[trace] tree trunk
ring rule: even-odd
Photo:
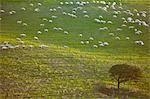
[[[118,98],[120,95],[120,82],[118,78]]]

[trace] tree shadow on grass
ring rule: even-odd
[[[133,91],[126,89],[121,88],[120,91],[119,97],[122,99],[139,98],[137,99],[149,99],[150,97],[150,96],[145,94],[141,91]],[[99,93],[104,95],[108,97],[118,97],[118,89],[113,87],[99,86],[97,86],[96,89],[96,93]]]

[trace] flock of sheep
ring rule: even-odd
[[[49,9],[50,12],[55,12],[59,10],[62,11],[62,15],[67,16],[69,16],[74,19],[78,18],[78,15],[75,13],[78,13],[78,11],[82,11],[83,15],[84,13],[84,18],[90,18],[90,15],[89,15],[87,10],[83,10],[84,6],[92,4],[100,4],[97,8],[104,11],[105,13],[109,13],[109,9],[110,10],[114,11],[112,12],[113,14],[112,19],[108,20],[105,20],[103,15],[100,15],[95,18],[92,20],[90,20],[96,23],[94,24],[108,24],[112,25],[114,24],[113,19],[118,18],[118,15],[122,14],[126,14],[128,16],[127,18],[123,17],[121,19],[123,23],[120,27],[116,28],[116,32],[123,31],[124,27],[129,27],[127,28],[134,30],[134,34],[137,35],[141,35],[143,32],[137,28],[134,27],[135,24],[148,28],[149,26],[149,24],[139,18],[140,19],[132,17],[134,16],[147,17],[147,12],[145,11],[138,11],[137,9],[133,9],[133,11],[124,9],[122,3],[110,2],[100,1],[96,1],[86,2],[80,1],[82,2],[59,2],[59,6],[52,8]],[[18,41],[18,45],[13,45],[11,44],[7,41],[5,41],[0,45],[1,49],[5,50],[6,49],[12,49],[20,47],[20,45],[22,45],[21,47],[27,47],[32,48],[35,46],[31,45],[25,45],[25,42],[21,39],[28,36],[28,34],[21,34],[15,39]],[[108,35],[114,37],[114,39],[118,40],[124,39],[115,35],[115,33],[111,32],[109,33],[110,28],[106,26],[105,27],[101,27],[97,29],[100,31],[108,31]],[[95,48],[107,46],[111,45],[110,44],[110,42],[104,41],[98,41],[96,44],[92,45]],[[63,5],[76,5],[78,6],[74,8],[73,7],[72,12],[67,12],[63,11]],[[50,20],[46,18],[44,18],[41,20],[52,24],[55,23],[52,21],[60,17],[58,16],[53,15]],[[53,30],[56,31],[62,31],[66,36],[71,34],[66,30],[60,27],[53,27]],[[95,40],[95,38],[90,36],[88,40],[82,40],[79,42],[83,45],[86,44],[90,44],[91,42]],[[3,9],[1,9],[0,12],[1,14],[5,13],[9,13],[11,15],[15,14],[18,12],[14,10],[8,12]],[[22,20],[18,20],[15,24],[19,24],[25,27],[28,26],[28,23],[27,23]],[[37,36],[43,33],[39,29],[37,32],[37,35],[32,38],[37,41],[41,39]],[[144,46],[144,42],[141,40],[137,40],[133,42],[140,46]],[[33,11],[37,13],[40,13],[40,7],[38,7],[33,9]],[[47,45],[41,44],[43,45],[39,45],[40,48],[48,48],[48,45]],[[41,2],[37,3],[36,6],[44,6]],[[78,37],[82,38],[85,34],[80,33],[78,36]],[[30,2],[29,6],[34,8],[35,4],[31,3]],[[26,7],[19,8],[23,11],[27,11]],[[44,28],[44,32],[49,32],[49,30],[48,28]],[[38,26],[43,27],[46,25],[42,23]],[[123,38],[130,41],[130,37],[126,36],[128,37]],[[128,25],[128,23],[132,23],[134,25],[128,26]],[[68,46],[64,44],[64,48],[68,48]],[[0,18],[0,20],[3,20],[3,18]]]

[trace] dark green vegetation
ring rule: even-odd
[[[135,24],[135,27],[143,31],[143,35],[135,35],[134,32],[126,27],[121,31],[117,32],[115,29],[122,25],[121,17],[129,17],[125,14],[119,15],[117,19],[112,19],[113,14],[111,9],[108,14],[96,7],[100,4],[91,4],[83,8],[83,10],[87,10],[90,17],[89,19],[83,17],[84,14],[80,11],[76,14],[80,17],[74,19],[68,16],[64,16],[60,10],[53,12],[49,12],[49,8],[57,8],[60,4],[54,0],[41,0],[42,6],[40,6],[40,12],[38,13],[34,12],[34,8],[38,7],[37,4],[39,0],[34,1],[24,0],[13,0],[16,2],[12,2],[12,0],[1,0],[2,3],[1,8],[7,12],[1,15],[0,43],[2,44],[4,41],[8,41],[14,45],[27,46],[31,43],[34,47],[29,49],[28,47],[22,48],[22,47],[15,49],[4,50],[0,49],[0,92],[1,96],[10,97],[43,97],[60,98],[69,99],[74,97],[79,98],[79,97],[84,98],[111,97],[116,97],[116,83],[112,81],[110,77],[108,72],[112,65],[125,63],[139,67],[143,72],[143,77],[140,82],[129,82],[121,85],[120,94],[125,97],[136,98],[138,97],[146,99],[149,95],[148,91],[149,89],[149,84],[148,80],[150,75],[149,74],[150,67],[149,64],[149,32],[147,27],[137,26]],[[98,24],[94,22],[94,18],[96,18],[100,15],[103,15],[105,20],[112,20],[115,24],[110,25],[111,29],[110,31],[104,31],[100,32],[97,28],[107,26],[109,25]],[[138,5],[131,3],[122,6],[127,10],[136,8],[140,10],[148,10],[148,6],[139,3]],[[110,43],[110,45],[105,47],[93,48],[93,44],[95,44],[99,41],[106,41]],[[20,45],[16,39],[22,33],[28,34],[25,38],[21,38],[26,44]],[[94,37],[94,41],[88,45],[82,45],[80,41],[89,39],[90,36]],[[62,8],[67,12],[71,12],[73,7],[78,7],[75,5],[62,5]],[[58,16],[58,19],[53,19],[53,23],[49,23],[42,20],[44,18],[51,19],[52,14]],[[62,31],[57,31],[53,30],[53,27],[60,27],[69,32],[66,36]],[[108,35],[109,32],[114,32],[116,36],[118,36],[122,39],[119,41]],[[134,43],[135,40],[143,40],[145,44],[144,46],[139,46]],[[27,28],[16,23],[18,20],[22,20],[28,24]],[[45,44],[50,47],[46,49],[40,49],[38,46],[41,44]],[[8,12],[14,9],[17,13],[13,15],[9,15]],[[44,32],[43,28],[49,28],[49,32]],[[33,36],[38,36],[40,40],[34,40]],[[144,20],[148,22],[148,16],[147,18],[139,17]],[[34,7],[28,6],[31,2],[35,5]],[[26,8],[26,12],[21,10],[22,6]],[[127,36],[131,37],[129,41],[124,38]],[[40,36],[37,32],[39,30],[43,32]],[[79,33],[83,33],[83,38],[79,37]],[[41,22],[45,24],[45,27],[40,26]],[[64,45],[68,46],[70,48],[63,48]],[[131,24],[127,24],[128,26]]]
[[[140,79],[142,76],[142,70],[141,72],[140,68],[133,66],[132,66],[125,64],[119,64],[112,66],[109,71],[111,77],[116,81],[117,81],[118,91],[118,95],[120,92],[120,84],[124,83],[128,81],[136,81],[140,80]]]

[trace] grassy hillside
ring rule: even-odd
[[[0,96],[3,98],[37,98],[35,97],[44,98],[62,98],[66,99],[79,98],[100,98],[117,97],[116,87],[116,83],[112,81],[109,76],[108,71],[112,65],[119,64],[123,64],[123,63],[140,67],[143,72],[143,77],[140,82],[129,82],[121,85],[121,96],[127,98],[140,98],[147,99],[149,95],[148,91],[149,89],[149,84],[148,80],[150,76],[149,73],[150,69],[149,62],[149,34],[148,27],[140,26],[136,24],[126,23],[127,27],[120,27],[123,24],[122,17],[127,18],[130,16],[122,12],[129,9],[134,14],[133,18],[142,20],[148,23],[149,14],[147,5],[139,4],[141,5],[129,4],[124,4],[120,14],[115,18],[112,17],[114,14],[112,9],[108,9],[108,12],[99,9],[98,6],[105,6],[101,4],[92,3],[83,7],[83,9],[76,11],[77,18],[73,18],[67,15],[63,15],[62,12],[72,13],[72,9],[79,6],[75,5],[60,5],[58,1],[53,0],[22,1],[18,0],[1,0],[2,4],[0,7],[6,12],[1,13],[0,46],[7,42],[14,46],[20,46],[17,48],[3,50],[1,46],[0,53]],[[93,20],[100,15],[104,16],[103,20],[112,21],[114,24],[103,24],[97,23]],[[147,11],[147,17],[137,16],[134,10],[135,8],[139,11]],[[93,45],[98,45],[98,41],[108,42],[109,46],[95,48]],[[140,36],[134,33],[134,29],[129,29],[129,26],[133,26],[137,29],[143,32]],[[142,46],[135,44],[135,40],[141,40],[144,42],[144,46]],[[109,29],[104,31],[97,30],[103,27],[109,27]],[[28,26],[24,26],[16,23],[20,20]],[[59,31],[52,29],[55,27],[63,28],[63,31]],[[85,18],[83,11],[87,11],[89,18]],[[38,47],[43,44],[49,47],[42,49]],[[17,12],[11,16],[9,12],[14,10]],[[52,24],[42,19],[53,20]],[[54,8],[58,10],[51,13],[50,9]],[[26,37],[19,37],[22,33],[26,34]],[[85,42],[89,41],[89,44],[81,44],[81,41]],[[20,38],[24,43],[16,40],[16,38]],[[33,11],[37,8],[41,10],[38,12]],[[115,30],[118,28],[124,29],[121,31]],[[40,1],[41,1],[41,6],[36,5]],[[22,6],[26,9],[25,11],[21,10]],[[110,36],[109,33],[114,33],[114,36]],[[33,39],[35,36],[39,38],[38,40]],[[49,31],[45,33],[44,29],[48,29]],[[68,31],[69,34],[65,34],[64,31]],[[58,5],[63,8],[59,10]],[[52,18],[52,16],[56,16],[59,18]],[[39,31],[43,32],[40,34],[36,33]],[[120,40],[114,38],[118,36]],[[90,40],[90,36],[95,40]],[[33,2],[34,6],[29,5]],[[125,39],[130,36],[129,40]],[[44,24],[44,26],[40,26],[40,24]],[[119,10],[118,5],[116,10]],[[30,45],[34,46],[31,49]],[[79,37],[81,33],[83,36]]]

